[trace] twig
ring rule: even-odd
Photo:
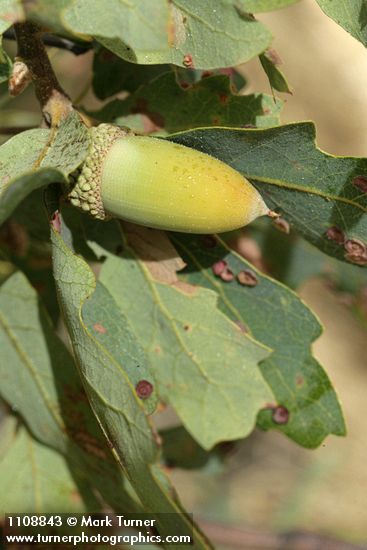
[[[77,43],[72,41],[68,39],[56,36],[51,34],[46,33],[42,35],[42,41],[46,47],[47,46],[54,47],[59,49],[63,49],[72,53],[75,55],[81,55],[89,51],[93,48],[93,42]],[[3,35],[4,38],[8,40],[16,40],[16,35],[13,29],[8,29]]]
[[[18,45],[18,54],[16,60],[21,63],[25,64],[29,71],[35,87],[35,92],[42,108],[43,118],[48,126],[56,127],[73,109],[71,101],[60,85],[57,79],[50,62],[44,45],[41,38],[41,33],[37,26],[32,23],[27,22],[15,24],[14,27]],[[14,82],[16,75],[12,78],[11,76],[9,83],[10,88],[15,87]]]
[[[281,534],[266,532],[227,525],[214,522],[198,520],[198,523],[208,537],[212,540],[215,545],[222,545],[227,548],[232,548],[235,550],[365,550],[365,547],[352,544],[318,534],[304,531],[297,531]]]

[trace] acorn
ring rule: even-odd
[[[220,233],[240,228],[262,215],[277,216],[271,212],[254,186],[238,172],[218,159],[194,149],[159,138],[136,135],[129,129],[107,124],[102,124],[91,129],[92,143],[90,151],[83,165],[73,179],[75,185],[69,193],[70,203],[100,219],[114,217],[158,229],[191,233]]]

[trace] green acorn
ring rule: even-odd
[[[268,208],[259,193],[246,178],[226,164],[206,154],[182,145],[158,138],[135,135],[128,129],[106,124],[91,129],[92,147],[76,179],[75,186],[69,194],[71,203],[99,219],[104,219],[112,216],[142,225],[165,230],[194,233],[220,233],[240,228],[262,215],[275,216]]]

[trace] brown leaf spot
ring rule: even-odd
[[[227,267],[227,262],[223,260],[221,260],[212,265],[212,270],[214,275],[219,276],[220,276]]]
[[[349,239],[345,242],[344,247],[346,251],[345,258],[352,263],[359,265],[367,265],[367,248],[365,244],[361,241],[357,239]]]
[[[274,423],[279,424],[287,424],[289,419],[289,412],[287,408],[283,406],[279,405],[273,410],[272,419]]]
[[[212,120],[213,125],[217,125],[220,124],[221,120],[221,118],[219,117],[213,117]]]
[[[258,283],[258,279],[256,275],[253,271],[249,270],[245,270],[238,273],[237,278],[238,282],[243,285],[246,286],[253,287],[257,285]]]
[[[105,334],[106,332],[106,328],[102,325],[98,323],[95,323],[93,326],[94,330],[99,333],[101,334]]]
[[[207,78],[213,76],[213,72],[211,71],[206,71],[202,73],[202,77],[201,77],[202,79]]]
[[[367,177],[365,176],[358,176],[354,178],[352,182],[354,186],[364,193],[367,193]]]
[[[279,217],[275,219],[274,219],[272,223],[273,223],[274,227],[280,231],[286,234],[289,234],[290,232],[290,227],[289,223],[283,218]]]
[[[181,80],[180,85],[182,89],[186,89],[190,87],[190,84],[184,81],[182,81]]]
[[[187,332],[191,331],[192,329],[191,325],[187,324],[188,325],[184,325],[184,330]]]
[[[140,399],[144,400],[148,399],[151,395],[153,391],[154,387],[153,386],[149,381],[145,380],[140,380],[136,385],[135,387],[137,395]]]
[[[361,255],[366,253],[366,246],[362,241],[355,239],[348,239],[345,243],[344,247],[347,252],[351,254]]]
[[[187,68],[192,68],[193,66],[193,59],[191,54],[185,54],[183,60],[183,65]]]
[[[299,372],[296,376],[296,386],[299,387],[303,385],[305,380],[304,379],[304,378]]]
[[[224,268],[226,269],[220,274],[220,278],[225,282],[230,282],[234,280],[234,275],[232,271],[228,268]]]
[[[224,104],[224,105],[228,103],[229,102],[229,98],[228,95],[224,94],[220,94],[219,97],[219,99],[220,103]]]
[[[330,240],[334,241],[338,244],[343,244],[345,240],[345,235],[343,231],[337,227],[335,226],[331,226],[326,232],[326,237]]]
[[[356,256],[358,255],[345,254],[345,259],[350,262],[357,265],[363,266],[367,265],[367,257],[366,255]]]

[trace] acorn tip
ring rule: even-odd
[[[275,212],[271,210],[270,209],[267,213],[267,216],[273,219],[278,219],[280,216],[280,214]]]

